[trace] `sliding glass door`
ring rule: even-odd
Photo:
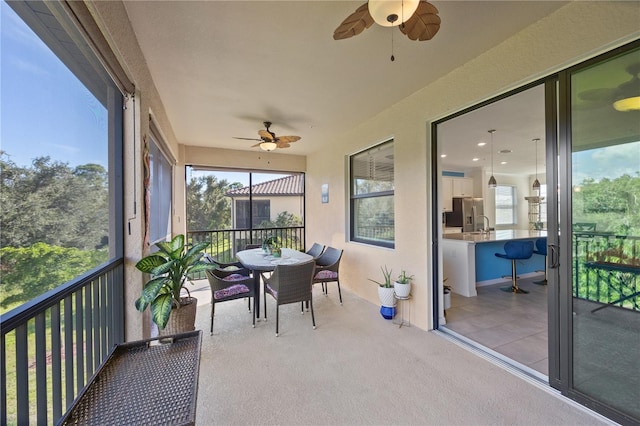
[[[560,246],[559,275],[555,283],[559,297],[559,313],[557,326],[561,356],[554,372],[556,380],[550,382],[581,402],[591,404],[623,424],[640,420],[640,264],[640,112],[638,108],[640,85],[636,75],[640,72],[640,49],[636,46],[634,50],[618,51],[560,74],[559,147]]]

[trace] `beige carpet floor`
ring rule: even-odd
[[[412,326],[399,327],[379,315],[379,307],[343,290],[344,306],[339,305],[336,286],[331,284],[329,296],[325,298],[318,285],[314,290],[314,302],[317,329],[312,329],[310,312],[301,315],[299,303],[280,307],[280,337],[275,337],[275,306],[271,299],[267,300],[268,321],[260,320],[253,329],[246,301],[242,299],[217,305],[213,336],[209,335],[210,292],[207,281],[197,281],[191,292],[199,301],[196,328],[203,330],[203,335],[196,420],[198,425],[522,425],[587,425],[608,424],[605,419],[560,396],[552,389],[512,372],[435,332],[428,332]]]

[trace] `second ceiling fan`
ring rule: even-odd
[[[250,138],[234,137],[235,139],[260,141],[251,147],[259,147],[265,151],[272,151],[278,148],[286,148],[290,147],[290,144],[301,139],[301,136],[276,136],[276,134],[270,130],[271,122],[265,121],[263,123],[266,129],[257,131],[260,138]]]

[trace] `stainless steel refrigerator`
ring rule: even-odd
[[[485,226],[483,200],[482,198],[462,197],[453,197],[453,211],[445,214],[446,227],[462,227],[462,232],[475,232],[483,230]]]

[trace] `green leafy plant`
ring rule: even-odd
[[[396,280],[396,282],[403,284],[409,284],[410,282],[414,277],[413,275],[408,276],[406,273],[406,271],[402,270],[401,273]]]
[[[176,236],[169,242],[162,242],[155,244],[159,251],[143,258],[136,264],[136,268],[145,273],[149,273],[152,278],[146,283],[141,295],[135,302],[136,308],[141,312],[150,307],[152,318],[161,330],[165,328],[173,308],[179,308],[182,302],[181,297],[181,291],[188,278],[188,274],[207,270],[215,269],[216,265],[202,260],[202,250],[210,244],[206,242],[197,243],[190,248],[185,247],[185,236],[181,234]]]
[[[279,237],[275,236],[269,236],[264,240],[263,244],[263,248],[266,247],[271,248],[269,249],[280,248],[281,246],[281,241]]]
[[[369,278],[368,280],[373,282],[384,288],[389,288],[393,287],[393,285],[391,281],[391,276],[392,270],[388,270],[386,266],[386,264],[383,268],[381,265],[381,269],[384,279],[383,283]]]

